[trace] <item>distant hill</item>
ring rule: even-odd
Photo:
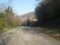
[[[35,17],[35,16],[34,12],[30,12],[21,16],[23,18],[34,17]]]
[[[21,16],[20,15],[20,19],[21,23],[25,23],[29,18],[29,21],[37,21],[36,17],[35,16],[34,12],[30,12],[28,13]]]

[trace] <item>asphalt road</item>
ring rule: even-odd
[[[0,36],[0,45],[60,45],[60,42],[44,34],[40,32],[37,32],[36,29],[30,27],[26,27],[22,26],[23,27],[20,27],[13,29],[12,30],[5,33],[1,35]]]

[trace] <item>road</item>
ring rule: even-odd
[[[40,32],[37,32],[36,29],[30,27],[26,27],[22,26],[23,27],[20,27],[13,29],[12,30],[5,33],[1,35],[0,36],[0,45],[60,45],[60,42],[44,34]]]

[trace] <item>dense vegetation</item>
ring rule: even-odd
[[[2,33],[6,31],[5,29],[12,28],[17,26],[19,22],[18,16],[16,16],[13,12],[12,8],[8,6],[7,9],[6,7],[4,11],[0,10],[0,33]]]
[[[36,18],[38,19],[38,23],[37,21],[38,25],[38,26],[43,27],[56,28],[60,27],[60,0],[42,0],[41,4],[40,2],[39,5],[36,7],[35,12]],[[59,31],[60,33],[60,30],[58,30]]]

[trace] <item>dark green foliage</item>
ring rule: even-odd
[[[4,13],[0,13],[0,30],[4,28],[5,25],[4,20]]]
[[[0,19],[4,17],[4,13],[0,13]]]
[[[42,3],[38,3],[40,4],[36,7],[35,11],[36,17],[38,20],[38,25],[42,27],[52,27],[50,28],[56,27],[54,28],[59,27],[60,27],[60,0],[47,0],[47,2],[43,1]]]
[[[57,32],[60,33],[60,0],[47,0],[47,3],[46,0],[44,0],[42,3],[39,3],[39,5],[36,7],[36,9],[35,9],[35,14],[37,19],[38,19],[38,22],[34,24],[37,24],[37,26],[40,26],[40,27],[46,27],[50,29],[56,29]],[[53,30],[51,32],[52,32]],[[55,30],[54,30],[55,31]]]

